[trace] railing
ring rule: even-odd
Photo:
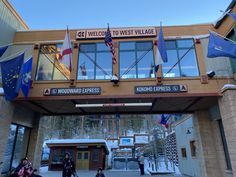
[[[138,162],[136,158],[128,157],[114,157],[112,160],[112,169],[119,170],[138,170],[139,168]]]

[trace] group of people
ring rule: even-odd
[[[30,162],[27,158],[23,158],[20,163],[15,169],[14,172],[8,177],[43,177],[34,173],[35,171],[33,168],[31,163]],[[65,157],[63,160],[63,166],[62,177],[70,177],[73,175],[74,177],[78,177],[76,173],[75,166],[73,161],[68,152],[67,154],[66,152]],[[103,173],[103,172],[102,168],[99,168],[95,177],[105,177],[105,175]]]
[[[34,173],[35,171],[32,166],[31,162],[26,158],[23,158],[20,163],[16,168],[13,173],[13,174],[10,175],[10,177],[43,177]]]
[[[78,177],[76,173],[75,166],[73,161],[72,158],[71,158],[69,153],[67,153],[66,152],[65,157],[63,160],[63,166],[62,177],[71,177],[73,175],[74,177]],[[97,171],[97,173],[95,177],[105,177],[104,172],[103,174],[103,169],[101,168],[100,167]]]
[[[21,161],[21,162],[16,168],[14,171],[14,173],[9,176],[12,177],[43,177],[34,173],[35,170],[33,168],[30,162],[27,158],[23,158]],[[76,173],[76,171],[74,163],[71,157],[70,158],[70,153],[66,153],[65,156],[65,158],[63,160],[63,166],[62,177],[70,177],[73,175],[74,177],[78,177]],[[138,160],[140,171],[140,175],[144,175],[144,157],[145,156],[142,155],[138,156]],[[102,168],[99,168],[95,177],[105,177],[104,173]]]

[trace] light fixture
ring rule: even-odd
[[[152,103],[102,103],[100,104],[75,104],[76,109],[77,108],[81,107],[79,108],[85,107],[89,108],[90,107],[132,107],[137,106],[141,107],[148,106],[152,106]]]
[[[162,84],[162,79],[164,78],[160,77],[157,77],[157,82],[158,84]]]
[[[215,71],[209,71],[208,70],[207,75],[209,78],[213,78],[215,75]]]
[[[186,134],[191,134],[191,131],[188,129],[187,128]]]
[[[34,50],[40,49],[39,48],[39,44],[34,44]]]
[[[188,127],[186,131],[186,134],[191,134],[192,133],[191,130],[192,129],[194,128],[192,127]]]
[[[118,75],[113,75],[111,79],[111,82],[114,84],[118,84],[119,80],[120,79],[116,76]]]

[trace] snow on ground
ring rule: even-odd
[[[168,159],[166,162],[164,158],[159,158],[157,162],[157,164],[155,164],[155,161],[150,159],[147,159],[146,157],[145,162],[145,173],[152,175],[150,174],[154,173],[158,173],[169,174],[169,173],[177,175],[181,175],[181,174],[178,167],[174,164],[169,161]]]
[[[42,173],[48,172],[48,166],[43,166],[45,167],[40,167],[39,172]]]

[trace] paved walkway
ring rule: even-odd
[[[105,177],[140,177],[139,171],[104,171]],[[60,177],[62,176],[62,172],[58,171],[45,171],[47,172],[42,172],[39,174],[43,176],[41,177]],[[96,173],[96,171],[78,171],[77,173],[79,177],[95,177]],[[153,175],[151,176],[166,177],[175,177],[173,176],[181,177],[185,177],[181,175],[169,174],[159,174],[157,175]],[[141,177],[152,177],[149,175],[144,175]]]

